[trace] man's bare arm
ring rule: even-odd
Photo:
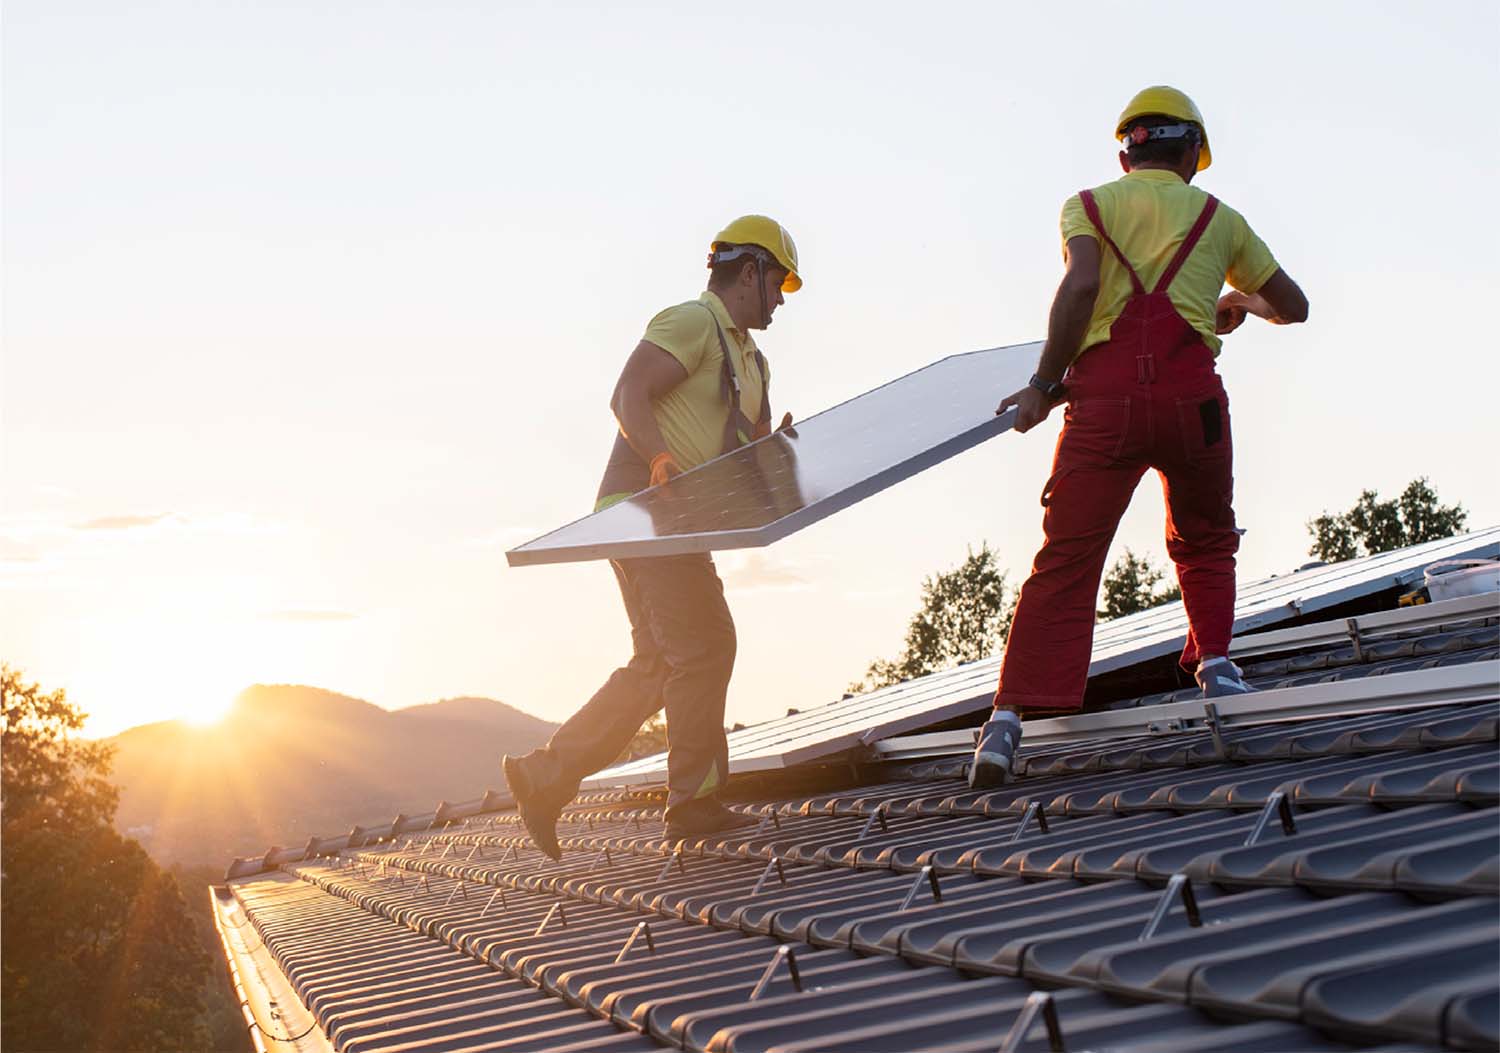
[[[1086,335],[1098,294],[1100,282],[1100,243],[1092,236],[1082,235],[1067,241],[1067,269],[1054,298],[1049,318],[1048,334],[1036,372],[1044,381],[1060,381],[1079,350]],[[1013,406],[1019,407],[1014,429],[1024,433],[1046,418],[1054,404],[1042,392],[1029,385],[1002,401],[996,412],[1001,413]]]
[[[627,361],[617,381],[610,403],[613,412],[628,443],[649,464],[669,450],[655,418],[652,403],[684,381],[688,375],[686,368],[672,355],[657,345],[643,340],[636,347]]]
[[[1307,320],[1309,309],[1307,298],[1295,281],[1279,267],[1255,294],[1245,294],[1234,290],[1219,299],[1216,331],[1222,334],[1237,328],[1246,313],[1253,314],[1271,323],[1280,325],[1301,323]]]

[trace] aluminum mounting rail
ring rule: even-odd
[[[1500,660],[1489,660],[1445,667],[1214,698],[1220,728],[1274,723],[1329,716],[1430,708],[1500,699]],[[1203,732],[1209,720],[1203,699],[1025,722],[1024,742],[1028,747],[1094,740]],[[978,728],[886,739],[871,746],[875,760],[900,760],[961,754],[973,748]]]
[[[1229,653],[1232,658],[1243,658],[1306,648],[1336,646],[1357,637],[1365,642],[1380,638],[1390,633],[1477,621],[1500,615],[1500,593],[1491,592],[1482,594],[1358,616],[1350,619],[1325,621],[1283,629],[1240,636],[1230,644]]]

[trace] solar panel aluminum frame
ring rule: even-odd
[[[1018,411],[1013,407],[1004,413],[985,418],[962,431],[832,493],[812,501],[763,526],[571,544],[556,541],[589,520],[604,523],[624,517],[662,488],[654,486],[614,505],[574,521],[506,552],[510,567],[602,559],[650,557],[767,546],[1011,429]],[[1040,341],[948,356],[822,411],[795,426],[805,430],[816,420],[952,360],[1007,351],[1029,371],[1041,351]],[[680,485],[677,480],[686,479],[763,444],[798,440],[775,433],[748,445],[723,454],[689,470],[667,485]],[[1009,392],[994,390],[996,402]]]
[[[1492,659],[1452,666],[1387,674],[1381,677],[1313,684],[1213,698],[1221,727],[1240,727],[1324,717],[1444,707],[1500,699],[1500,662]],[[1163,736],[1201,733],[1207,726],[1204,700],[1192,700],[1132,709],[1105,711],[1026,722],[1024,740],[1028,747],[1137,736]],[[886,739],[871,746],[880,760],[899,760],[961,755],[974,748],[978,728]]]
[[[1500,615],[1500,593],[1485,593],[1362,615],[1343,622],[1322,622],[1239,637],[1230,644],[1229,653],[1230,658],[1244,658],[1317,647],[1326,647],[1348,642],[1356,630],[1364,641],[1380,640],[1388,633],[1469,623]]]
[[[798,715],[751,726],[729,736],[731,774],[780,769],[829,757],[944,721],[979,712],[992,699],[1001,660],[999,655],[852,698],[804,708]],[[1500,527],[1495,527],[1342,563],[1320,566],[1259,580],[1242,587],[1234,629],[1236,635],[1394,587],[1405,587],[1421,580],[1424,566],[1439,559],[1500,555]],[[1187,626],[1180,602],[1099,624],[1095,636],[1091,676],[1166,656],[1181,649]],[[585,789],[662,784],[666,777],[666,755],[658,754],[608,768],[584,780]]]

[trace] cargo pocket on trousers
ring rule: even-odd
[[[1230,458],[1232,449],[1227,395],[1221,391],[1207,393],[1202,397],[1177,400],[1179,427],[1183,442],[1185,458],[1188,464],[1197,465]]]

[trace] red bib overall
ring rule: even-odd
[[[1022,589],[1007,644],[994,704],[1032,710],[1074,711],[1081,707],[1090,663],[1098,589],[1110,544],[1136,487],[1148,467],[1161,476],[1167,511],[1166,546],[1177,571],[1190,626],[1181,662],[1191,672],[1202,655],[1226,655],[1232,630],[1238,538],[1232,507],[1232,453],[1228,403],[1210,348],[1173,305],[1166,292],[1208,225],[1219,202],[1211,197],[1153,290],[1147,293],[1135,270],[1105,230],[1091,192],[1081,192],[1086,215],[1128,273],[1134,290],[1105,342],[1092,346],[1075,361],[1065,379],[1069,399],[1051,474],[1043,492],[1045,542]]]

